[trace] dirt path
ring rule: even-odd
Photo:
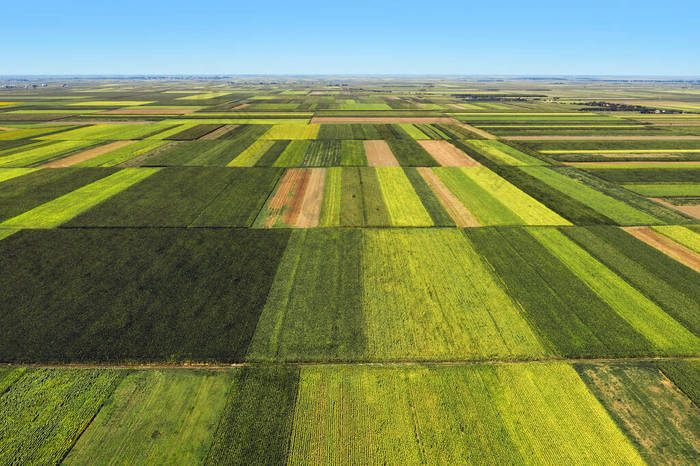
[[[674,209],[697,219],[700,219],[700,204],[690,205],[675,205],[668,202],[663,199],[657,198],[649,198],[652,200],[667,207]]]
[[[427,167],[416,168],[423,178],[435,193],[448,213],[455,222],[458,227],[477,227],[482,225],[480,223],[462,203],[445,185],[433,171]]]
[[[447,141],[441,140],[418,140],[417,142],[442,166],[456,167],[461,166],[481,166],[481,164],[476,161]]]
[[[220,137],[236,128],[241,125],[225,125],[211,132],[206,134],[197,140],[214,140]]]
[[[239,110],[247,107],[251,104],[249,103],[243,103],[245,104],[241,104],[230,109],[233,110]]]
[[[539,136],[502,136],[502,139],[526,141],[584,141],[588,140],[603,141],[607,140],[610,141],[614,140],[629,141],[665,140],[700,140],[700,136],[685,135],[671,136],[582,136],[550,135],[543,135]]]
[[[323,198],[326,174],[326,168],[310,168],[311,173],[308,181],[298,217],[294,225],[301,228],[314,227],[318,226]]]
[[[367,123],[388,124],[401,123],[424,124],[440,123],[449,124],[458,124],[458,121],[449,117],[314,117],[310,120],[312,124],[329,123]]]
[[[700,272],[700,255],[682,245],[677,243],[670,239],[652,230],[648,227],[623,227],[623,229],[640,240],[650,245],[664,253],[670,257],[699,272]]]
[[[84,161],[107,153],[129,145],[134,143],[136,141],[128,140],[122,140],[98,146],[72,155],[67,157],[50,162],[41,166],[43,168],[51,168],[68,167]]]
[[[485,138],[486,139],[496,139],[498,138],[494,135],[484,130],[480,129],[468,124],[461,122],[457,122],[458,125],[468,130]]]
[[[531,360],[457,360],[411,361],[370,362],[356,361],[338,361],[286,362],[272,363],[279,365],[307,366],[342,365],[369,366],[384,366],[388,367],[430,365],[453,366],[494,365],[525,364],[548,364],[553,362],[574,363],[589,363],[598,364],[627,362],[629,363],[663,361],[686,360],[693,361],[698,359],[694,356],[675,356],[673,357],[632,357],[610,358],[583,358],[579,359],[565,358],[547,358]],[[258,365],[262,363],[252,362],[240,362],[238,363],[138,363],[130,364],[122,363],[88,364],[76,363],[54,364],[14,364],[0,363],[0,368],[24,367],[54,369],[60,368],[73,369],[112,369],[145,370],[189,369],[198,370],[204,369],[221,370]]]
[[[400,166],[399,162],[398,162],[386,141],[382,140],[367,140],[363,142],[368,165],[372,167],[391,166]]]

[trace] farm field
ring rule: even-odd
[[[229,79],[73,80],[67,85],[0,90],[0,464],[697,464],[700,459],[700,89],[695,82],[639,81],[394,78],[242,77]]]

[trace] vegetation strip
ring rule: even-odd
[[[131,168],[126,168],[46,203],[24,213],[0,223],[0,227],[7,228],[53,228],[62,224],[120,192],[154,174],[159,169]]]

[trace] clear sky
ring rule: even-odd
[[[254,2],[177,0],[67,1],[21,0],[3,2],[0,12],[0,75],[15,74],[463,74],[528,74],[643,75],[700,76],[700,1],[585,0],[581,1],[383,1],[258,1]]]

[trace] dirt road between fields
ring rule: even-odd
[[[640,240],[648,244],[674,259],[688,266],[696,271],[700,272],[700,255],[680,244],[679,244],[667,237],[654,231],[648,227],[623,227],[623,229]]]

